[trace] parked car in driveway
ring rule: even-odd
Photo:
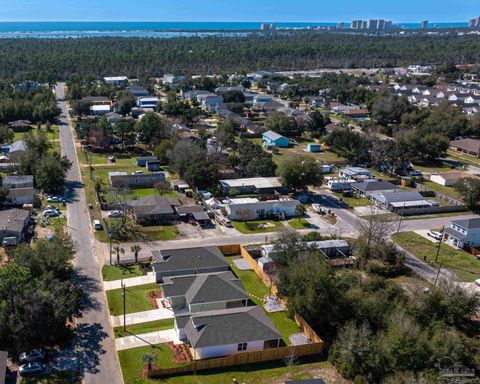
[[[108,218],[118,218],[122,217],[122,212],[118,210],[113,210],[115,211],[110,211],[107,215]]]
[[[34,362],[45,359],[45,355],[40,350],[36,349],[34,349],[29,352],[25,352],[20,355],[18,360],[22,363],[29,363]]]
[[[59,203],[64,202],[64,199],[60,197],[56,196],[48,196],[47,198],[47,202],[55,203]]]
[[[42,212],[43,217],[57,217],[61,214],[56,210],[51,209],[47,209]]]
[[[437,231],[429,230],[427,234],[429,236],[437,240],[441,240],[443,236],[443,234],[442,233]]]
[[[33,363],[28,363],[20,366],[19,369],[20,376],[25,377],[32,377],[42,375],[47,373],[47,370],[45,365],[38,362],[31,362]]]
[[[312,203],[312,208],[316,213],[320,213],[322,212],[322,208],[320,204],[314,203],[313,205]]]

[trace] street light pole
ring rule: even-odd
[[[123,330],[126,331],[126,289],[125,285],[122,280],[122,287],[123,305]]]
[[[403,216],[405,208],[405,204],[404,202],[403,206],[400,216],[400,217],[397,229],[397,233],[398,235],[401,225]]]

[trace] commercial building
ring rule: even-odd
[[[241,221],[261,219],[273,216],[279,217],[283,219],[296,216],[296,208],[301,203],[297,200],[288,198],[281,198],[277,200],[267,200],[263,201],[255,198],[240,198],[236,199],[228,199],[225,205],[225,210],[229,219]]]
[[[279,178],[275,177],[260,177],[256,178],[251,178],[229,179],[219,180],[224,193],[228,195],[228,194],[231,189],[235,189],[237,191],[241,194],[250,194],[254,193],[263,194],[272,194],[276,192],[285,190],[281,183]]]

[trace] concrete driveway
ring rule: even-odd
[[[174,318],[174,314],[171,309],[163,308],[158,309],[132,313],[125,315],[125,320],[127,325],[142,323],[153,321],[166,319],[170,319]],[[123,315],[118,316],[111,316],[111,322],[113,327],[123,326]]]
[[[175,344],[182,344],[178,337],[177,333],[174,329],[168,330],[158,331],[136,335],[134,335],[115,339],[116,347],[117,351],[134,348],[151,345],[152,344],[158,344],[172,342]]]

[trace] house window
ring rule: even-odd
[[[238,346],[237,350],[240,351],[245,351],[247,348],[247,343],[239,343]]]

